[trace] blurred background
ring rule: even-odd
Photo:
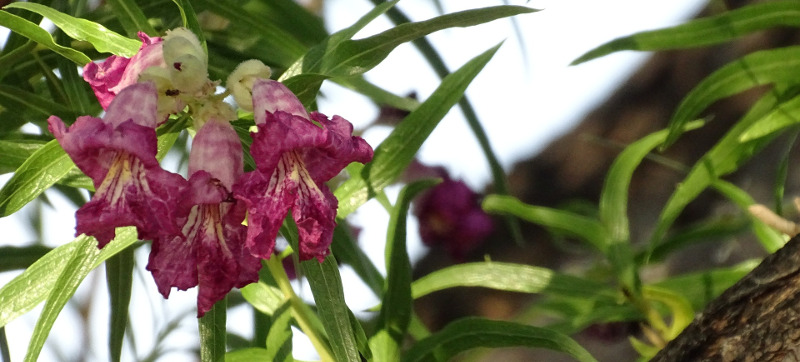
[[[771,34],[748,38],[730,47],[658,54],[623,52],[572,67],[568,64],[586,51],[619,36],[677,24],[699,13],[708,4],[702,1],[564,0],[556,1],[509,1],[543,11],[474,27],[451,29],[432,34],[429,39],[452,70],[501,41],[505,44],[466,91],[510,180],[513,194],[528,203],[552,206],[595,201],[610,162],[625,145],[652,131],[663,128],[681,97],[711,70],[738,55],[780,41],[791,41],[791,35]],[[148,249],[138,248],[131,316],[137,322],[132,325],[123,355],[125,360],[193,360],[197,346],[194,291],[174,292],[166,302],[156,291],[150,275],[144,270]],[[42,355],[41,361],[96,361],[108,359],[106,346],[108,304],[102,267],[91,274],[59,318]],[[454,108],[426,141],[417,158],[426,165],[444,167],[453,179],[462,180],[476,192],[491,191],[489,166],[458,108]],[[47,202],[33,202],[14,216],[0,219],[0,230],[4,231],[3,245],[29,245],[36,242],[51,248],[73,239],[75,207],[58,193],[47,191]],[[433,330],[462,315],[475,314],[498,318],[517,317],[531,297],[483,290],[456,289],[419,299],[416,311]],[[525,253],[514,244],[500,222],[493,235],[480,247],[466,255],[465,260],[481,260],[488,254],[492,259],[527,263],[557,269],[584,268],[582,255],[543,230],[524,226]],[[414,94],[425,100],[440,80],[412,45],[403,44],[380,65],[366,74],[368,80],[398,94]],[[341,115],[351,121],[373,147],[391,132],[390,115],[360,95],[330,83],[325,83],[318,103],[321,113]],[[633,183],[631,212],[633,225],[651,225],[661,203],[681,175],[656,164],[645,164]],[[380,205],[371,201],[350,218],[351,225],[360,229],[359,243],[383,273],[383,251],[388,216]],[[626,336],[635,325],[605,325],[592,327],[579,338],[600,361],[632,354]],[[322,17],[329,33],[348,26],[373,7],[372,2],[357,0],[328,0],[303,2]],[[397,6],[413,20],[424,20],[441,14],[502,3],[472,0],[431,1],[403,0]],[[409,224],[409,251],[415,262],[415,278],[457,261],[444,251],[425,247],[418,237],[416,221]],[[717,124],[668,155],[675,159],[694,160],[702,149],[702,137],[713,137],[748,104],[746,97],[717,108]],[[40,307],[6,326],[13,361],[22,360]],[[345,265],[343,269],[349,307],[361,316],[378,301]],[[246,307],[228,314],[229,330],[246,338],[252,337],[252,315]],[[556,360],[557,356],[536,355],[529,351],[502,350],[486,356],[486,360]],[[749,251],[745,243],[740,248],[710,251],[697,258],[728,264]],[[299,337],[295,341],[295,359],[314,360],[312,348]],[[390,22],[382,16],[355,37],[365,37],[391,27]],[[0,272],[1,286],[20,272]],[[713,203],[693,210],[697,216],[712,211]],[[674,261],[668,268],[691,268],[691,262]],[[298,281],[299,293],[310,299],[311,293]],[[387,192],[392,199],[400,187],[390,187]],[[9,174],[0,175],[0,184],[7,182]],[[177,168],[178,159],[164,161]],[[736,1],[729,1],[728,7],[740,6]]]

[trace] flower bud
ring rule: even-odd
[[[207,80],[208,76],[208,63],[207,56],[196,36],[190,30],[183,28],[178,28],[168,32],[164,38],[163,53],[164,60],[170,72],[173,85],[182,92],[187,93],[193,93],[201,89]]]
[[[252,91],[253,85],[256,79],[269,79],[271,72],[270,68],[257,60],[253,59],[240,63],[237,67],[230,75],[226,83],[227,88],[231,93],[237,103],[241,108],[249,111],[253,111],[252,96]]]

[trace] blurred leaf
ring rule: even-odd
[[[272,323],[266,341],[266,355],[268,361],[283,362],[293,362],[292,353],[292,338],[293,334],[291,329],[292,321],[292,314],[290,302],[287,299],[275,312],[272,317]]]
[[[648,154],[665,140],[668,134],[668,130],[662,130],[648,135],[627,146],[613,162],[606,176],[600,198],[599,207],[599,217],[609,232],[612,243],[628,243],[630,234],[627,211],[629,187],[634,171]],[[693,122],[685,125],[686,130],[696,129],[702,126],[703,122]]]
[[[477,318],[463,318],[450,323],[440,331],[412,346],[401,360],[405,362],[426,361],[442,361],[447,360],[463,351],[479,347],[516,347],[543,348],[566,353],[580,361],[597,361],[591,355],[576,342],[567,336],[547,329],[505,321],[496,321]]]
[[[800,79],[800,45],[754,52],[724,66],[702,80],[681,102],[670,121],[670,133],[665,142],[664,148],[675,142],[682,132],[685,123],[695,118],[706,108],[713,103],[721,99],[757,86],[778,82],[789,83],[797,83]]]
[[[453,287],[481,287],[514,292],[553,294],[587,298],[615,298],[617,292],[604,284],[556,272],[550,269],[526,265],[500,262],[474,262],[456,265],[435,271],[413,282],[412,287],[412,297],[416,299],[431,293]]]
[[[743,212],[750,217],[753,229],[759,241],[767,252],[773,253],[785,245],[786,241],[779,233],[754,216],[749,212],[748,207],[756,203],[748,193],[731,183],[719,179],[713,182],[713,187],[719,192],[740,207]]]
[[[409,164],[421,145],[444,116],[463,95],[468,85],[498,50],[498,45],[475,57],[455,72],[444,79],[440,85],[427,100],[395,127],[393,131],[375,150],[374,160],[365,166],[360,175],[353,175],[338,188],[334,193],[339,201],[338,218],[343,218],[395,180]]]
[[[411,290],[412,270],[406,246],[406,220],[411,201],[416,195],[440,182],[440,180],[423,180],[409,184],[401,190],[394,208],[391,212],[387,235],[385,258],[387,274],[385,291],[382,295],[382,304],[378,320],[379,332],[369,340],[369,344],[376,361],[390,361],[399,360],[400,348],[407,332],[412,312],[412,299]]]
[[[739,139],[741,142],[745,142],[768,135],[773,133],[800,123],[800,119],[796,115],[800,114],[800,95],[778,105],[776,109],[766,115],[759,120],[755,122],[746,130],[742,134]]]
[[[699,224],[693,225],[670,236],[653,250],[649,256],[650,263],[661,262],[673,253],[687,246],[705,242],[727,241],[732,239],[737,235],[748,229],[751,225],[750,218],[746,219],[737,219],[725,218],[720,220],[702,221]],[[645,253],[640,253],[637,257],[637,263],[641,264],[644,263]]]
[[[305,53],[307,48],[291,34],[271,23],[251,16],[241,8],[240,2],[236,1],[226,0],[222,1],[218,0],[213,1],[207,0],[196,0],[195,4],[227,19],[231,21],[230,31],[244,30],[244,33],[239,33],[239,37],[248,34],[257,37],[259,41],[263,41],[271,50],[270,57],[277,59],[280,65],[287,66]]]
[[[772,140],[769,136],[743,143],[739,141],[740,135],[755,122],[773,109],[778,103],[780,93],[789,92],[782,86],[765,95],[721,138],[692,168],[688,175],[680,182],[661,212],[657,226],[650,240],[650,252],[662,242],[665,234],[682,210],[704,190],[720,177],[736,170],[740,164],[748,159]]]
[[[240,289],[242,294],[246,301],[259,311],[267,315],[273,315],[276,309],[280,306],[284,299],[282,292],[277,288],[260,281],[256,283],[252,283]]]
[[[126,228],[117,228],[117,237],[108,244],[101,251],[97,247],[97,243],[94,238],[83,235],[75,239],[72,243],[76,245],[71,255],[65,257],[61,260],[66,261],[60,274],[47,278],[45,282],[38,280],[30,280],[30,275],[25,277],[27,284],[24,293],[47,295],[47,301],[34,329],[24,361],[36,361],[58,315],[85,277],[102,262],[134,243],[137,239],[135,227]],[[33,301],[37,303],[20,306],[26,309],[32,308],[42,300],[37,298],[27,302]],[[2,296],[6,286],[0,292],[0,306],[5,306]],[[45,290],[38,291],[39,287]],[[47,272],[52,274],[52,269]],[[53,251],[59,251],[59,247]],[[27,274],[23,273],[19,278]]]
[[[381,295],[384,284],[384,278],[369,258],[364,252],[362,248],[357,245],[357,241],[350,238],[346,230],[346,221],[342,220],[337,220],[337,225],[334,231],[334,238],[331,249],[341,263],[345,263],[351,266],[362,281],[373,291],[376,296]]]
[[[0,174],[2,174],[14,171],[37,150],[41,148],[46,142],[40,140],[22,139],[12,139],[10,140],[0,140],[0,163]]]
[[[78,115],[73,110],[51,100],[19,88],[0,84],[0,105],[9,109],[12,109],[16,112],[22,112],[29,111],[33,113],[37,116],[44,118],[54,115],[67,119],[76,117]],[[2,17],[2,12],[0,10],[0,17]]]
[[[727,267],[715,268],[710,270],[674,276],[662,281],[652,284],[657,287],[670,290],[681,295],[687,299],[695,310],[703,310],[708,303],[738,281],[756,267],[760,262],[760,260],[750,260],[731,267]]]
[[[27,268],[30,266],[49,252],[53,250],[52,248],[42,245],[21,246],[23,247],[11,246],[4,246],[0,247],[0,272],[8,271]]]
[[[651,285],[643,286],[643,294],[646,300],[659,302],[665,304],[670,311],[671,325],[665,337],[669,340],[674,339],[687,326],[694,320],[695,313],[689,301],[684,297],[682,292],[677,292],[669,289],[656,287]]]
[[[136,54],[142,42],[119,35],[97,23],[84,19],[76,18],[40,4],[27,2],[15,2],[5,6],[5,8],[16,8],[23,9],[43,15],[53,22],[54,25],[61,29],[64,33],[77,40],[86,41],[93,45],[96,50],[102,53],[109,53],[126,57],[131,57]],[[88,62],[77,64],[82,65],[88,63]]]
[[[0,25],[33,41],[72,61],[81,66],[88,63],[92,60],[81,52],[71,48],[61,46],[55,43],[51,34],[36,24],[18,16],[12,14],[6,11],[0,11]],[[6,5],[8,8],[10,5]]]
[[[676,49],[705,46],[729,41],[756,31],[783,26],[800,26],[800,4],[795,1],[772,1],[745,6],[716,16],[692,20],[677,26],[656,30],[642,32],[613,40],[589,51],[577,59],[573,61],[571,65],[575,65],[622,50],[631,50],[646,51]]]
[[[136,36],[138,31],[142,31],[151,36],[158,35],[150,23],[140,7],[136,3],[134,0],[108,0],[109,5],[129,37],[132,38]]]
[[[56,140],[51,140],[32,154],[16,171],[9,181],[0,190],[0,218],[12,214],[34,199],[60,179],[75,166]]]
[[[609,238],[607,230],[598,220],[563,210],[525,204],[513,196],[495,195],[489,195],[483,200],[482,208],[489,213],[513,215],[527,221],[582,239],[601,252],[605,253],[608,248]]]
[[[122,349],[124,337],[128,322],[128,313],[131,297],[131,293],[133,281],[134,253],[134,247],[131,246],[106,261],[106,275],[107,285],[109,292],[110,306],[109,348],[110,360],[113,362],[119,362],[121,358]]]
[[[229,352],[225,354],[225,362],[272,362],[273,360],[268,357],[269,355],[267,350],[263,348],[246,348]]]
[[[226,349],[226,324],[227,296],[216,303],[203,317],[198,318],[198,326],[200,338],[200,362],[215,362],[224,361]]]
[[[99,111],[99,107],[96,109],[91,109],[91,105],[97,103],[90,95],[92,93],[88,84],[78,73],[78,67],[73,63],[63,58],[59,57],[56,61],[61,80],[68,100],[67,103],[71,105],[73,110],[77,113],[82,114],[95,114]]]

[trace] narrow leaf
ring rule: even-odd
[[[771,134],[800,123],[800,118],[796,115],[800,114],[800,96],[797,96],[779,105],[776,109],[769,113],[749,127],[739,138],[740,142],[745,142]]]
[[[272,362],[273,360],[268,357],[267,349],[261,348],[246,348],[233,351],[226,353],[225,358],[225,362]]]
[[[200,362],[217,362],[224,361],[226,349],[226,320],[227,296],[219,301],[202,317],[198,319],[198,325],[200,337]]]
[[[27,2],[17,2],[6,5],[6,8],[18,8],[37,13],[48,18],[59,28],[66,34],[74,39],[88,42],[94,46],[96,50],[102,53],[109,53],[121,56],[130,57],[134,56],[141,44],[139,41],[125,37],[114,32],[97,23],[84,19],[76,18],[67,14],[62,13],[50,7],[35,3]]]
[[[275,312],[272,317],[272,323],[266,341],[266,356],[268,361],[285,362],[293,362],[292,353],[292,329],[291,331],[292,320],[291,303],[287,299]]]
[[[607,251],[609,239],[608,232],[602,224],[595,219],[562,210],[525,204],[515,197],[499,195],[487,195],[482,204],[482,208],[489,213],[512,215],[533,223],[557,230],[585,241],[598,250],[602,252]]]
[[[134,228],[117,228],[117,237],[101,250],[97,250],[97,241],[90,237],[82,236],[76,239],[73,243],[77,244],[62,271],[52,285],[47,285],[47,301],[34,329],[24,361],[36,361],[58,315],[86,276],[101,263],[136,241],[136,233]],[[36,292],[29,289],[28,292]]]
[[[32,140],[26,139],[12,140],[0,140],[0,154],[4,156],[0,158],[0,174],[11,172],[15,170],[37,150],[43,146],[45,142],[38,140]]]
[[[64,176],[75,166],[60,146],[56,140],[52,140],[36,151],[19,167],[9,181],[0,190],[0,217],[7,216],[19,210]]]
[[[649,51],[688,48],[706,46],[729,41],[756,31],[785,26],[800,27],[800,4],[795,1],[774,1],[750,5],[715,16],[693,20],[677,26],[657,30],[641,32],[636,34],[616,39],[591,50],[571,63],[575,65],[612,53],[625,50]]]
[[[66,47],[56,44],[50,33],[36,24],[18,16],[12,14],[6,11],[0,11],[0,26],[6,27],[12,31],[41,45],[66,58],[81,66],[88,63],[92,60],[81,52],[71,48]],[[10,5],[6,5],[8,8]]]
[[[322,321],[328,336],[334,354],[337,361],[358,362],[360,361],[356,339],[350,321],[350,312],[345,302],[341,278],[336,261],[332,254],[321,263],[314,259],[300,263],[307,278]]]
[[[461,352],[479,347],[517,347],[544,348],[565,353],[582,362],[597,361],[591,355],[576,342],[567,336],[547,329],[510,322],[489,320],[477,318],[465,318],[450,323],[440,331],[421,341],[408,350],[402,361],[406,362],[427,361],[440,361],[447,360]]]
[[[29,246],[20,247],[12,246],[4,246],[0,247],[0,272],[22,269],[28,268],[35,262],[54,249],[43,245],[31,245]]]
[[[108,0],[109,5],[129,37],[133,38],[137,35],[138,31],[142,31],[151,36],[155,36],[156,32],[141,9],[134,0]]]
[[[383,302],[378,320],[379,333],[370,340],[370,346],[376,361],[390,361],[397,360],[400,353],[400,347],[406,335],[412,313],[412,297],[411,290],[412,270],[406,246],[406,220],[411,201],[416,195],[438,183],[440,180],[424,180],[409,184],[400,191],[397,203],[391,213],[387,235],[386,254],[385,258],[387,272],[386,287],[382,297]]]
[[[376,148],[373,161],[364,167],[360,175],[353,175],[334,192],[339,201],[338,218],[345,217],[396,179],[412,160],[422,144],[443,117],[462,96],[468,85],[498,50],[498,45],[474,58],[444,80],[428,99],[396,126],[392,133]]]
[[[116,255],[108,259],[106,263],[106,277],[110,300],[109,346],[110,360],[113,362],[119,362],[121,359],[122,347],[125,333],[128,321],[128,313],[131,297],[131,293],[133,281],[134,251],[134,247],[129,247]]]
[[[778,82],[793,83],[800,81],[800,46],[787,47],[756,52],[747,55],[719,69],[707,77],[686,96],[678,107],[670,122],[670,133],[665,142],[664,147],[668,146],[675,142],[682,132],[685,123],[697,117],[703,110],[716,101],[757,86]]]
[[[412,295],[415,299],[434,292],[455,287],[481,287],[514,292],[553,294],[586,298],[612,298],[617,293],[604,284],[576,277],[558,273],[550,269],[526,265],[500,262],[476,262],[456,265],[435,271],[412,283]]]

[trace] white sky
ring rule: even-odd
[[[500,41],[507,40],[493,59],[470,86],[467,93],[504,168],[508,171],[514,162],[530,157],[555,137],[569,129],[582,115],[604,99],[647,55],[625,51],[575,67],[567,66],[573,59],[594,47],[619,36],[675,24],[698,10],[703,3],[696,0],[650,1],[634,0],[542,0],[528,2],[527,6],[544,10],[536,13],[517,16],[517,23],[523,34],[521,40],[516,38],[510,20],[500,20],[475,27],[450,29],[429,37],[452,71]],[[459,110],[450,112],[423,146],[419,156],[425,163],[443,165],[457,178],[462,178],[472,187],[482,189],[490,179],[488,165]],[[385,62],[366,74],[369,80],[399,94],[416,91],[422,101],[438,86],[438,79],[411,45],[402,45]],[[156,337],[148,334],[179,314],[193,309],[195,292],[173,292],[168,302],[162,301],[149,274],[141,274],[134,287],[134,303],[148,310],[148,318],[136,318],[137,344],[140,355],[154,344]],[[325,83],[326,98],[319,101],[320,110],[329,115],[338,114],[353,122],[357,129],[375,119],[378,110],[361,96]],[[93,360],[107,360],[107,302],[102,274],[95,273],[86,279],[79,294],[93,299],[97,311],[92,329]],[[380,206],[370,203],[353,215],[352,222],[366,226],[359,243],[374,260],[382,260],[387,218]],[[59,213],[47,210],[46,220],[65,220],[47,225],[46,245],[58,245],[73,238],[74,222],[68,204],[54,193],[49,193]],[[327,0],[325,16],[332,31],[348,26],[372,7],[371,3],[363,0]],[[75,315],[62,312],[53,335],[60,343],[48,342],[40,360],[59,359],[48,346],[57,345],[67,359],[75,353],[66,346],[82,344],[75,332]],[[39,308],[6,326],[13,361],[22,360]],[[25,228],[25,211],[0,220],[0,229],[4,232],[3,245],[26,245],[33,236]],[[345,269],[347,300],[354,312],[374,305],[375,300],[360,288]],[[414,20],[424,20],[438,15],[430,0],[402,0],[398,6]],[[500,1],[461,0],[444,2],[447,12],[500,4]],[[176,340],[190,343],[196,336],[194,318],[186,318]],[[413,258],[425,252],[416,235],[416,222],[409,221],[409,247]],[[363,135],[374,146],[391,131],[385,127],[374,127]],[[249,326],[249,313],[232,312],[228,320],[247,332]],[[389,21],[381,17],[356,37],[367,36],[388,28]],[[0,285],[5,284],[15,274],[1,273]],[[520,44],[526,48],[528,63],[523,62]],[[142,273],[146,257],[140,249],[140,269]],[[182,360],[187,355],[175,354],[169,360]],[[9,175],[2,175],[0,185],[7,181]],[[526,5],[525,1],[510,1],[514,4]],[[304,359],[312,357],[296,354],[296,358]],[[389,194],[396,194],[396,188],[389,188]],[[375,263],[383,271],[383,262]]]

